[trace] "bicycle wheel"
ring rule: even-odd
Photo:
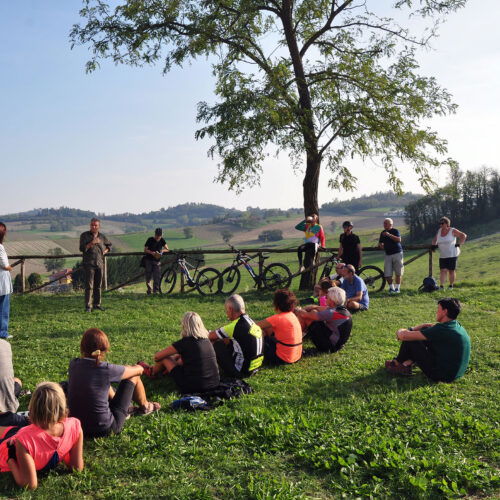
[[[320,279],[327,278],[329,278],[332,273],[332,264],[329,260],[325,265],[321,274]]]
[[[167,268],[163,273],[161,277],[160,284],[160,293],[167,294],[171,293],[175,286],[177,278],[177,274],[173,268]]]
[[[379,267],[369,265],[361,268],[357,273],[364,281],[369,293],[382,291],[385,286],[386,282],[383,271]]]
[[[279,263],[274,263],[264,268],[262,276],[262,281],[265,287],[270,290],[274,290],[280,288],[287,288],[290,286],[292,278],[292,274],[287,266],[283,264]]]
[[[224,294],[231,294],[238,288],[241,278],[241,273],[237,266],[230,266],[222,271],[220,281],[219,291]]]
[[[201,295],[212,295],[218,293],[220,284],[221,273],[217,270],[213,268],[205,268],[198,274],[195,286],[198,291]]]

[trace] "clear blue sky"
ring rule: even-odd
[[[213,203],[240,208],[248,206],[279,207],[302,206],[301,175],[294,175],[285,156],[266,165],[261,187],[246,191],[240,196],[212,182],[217,172],[216,162],[207,158],[208,142],[194,141],[196,104],[199,100],[212,100],[212,85],[209,63],[203,60],[163,76],[160,67],[130,68],[103,61],[101,69],[89,75],[85,74],[86,48],[70,49],[68,34],[72,25],[79,21],[80,0],[0,0],[0,85],[1,107],[0,136],[0,166],[2,182],[0,214],[40,207],[68,206],[108,213],[149,211],[190,201]],[[500,168],[499,128],[500,48],[497,25],[500,14],[500,3],[496,0],[469,0],[467,7],[452,16],[441,29],[441,36],[433,42],[434,50],[421,53],[422,73],[436,77],[453,95],[460,107],[457,115],[433,121],[432,125],[449,141],[449,154],[459,161],[462,168],[476,168],[482,165]],[[321,177],[320,204],[339,196],[343,198],[387,189],[384,176],[374,164],[353,163],[352,169],[360,179],[357,192],[349,194],[334,193],[327,188],[327,175]],[[416,178],[404,174],[407,189],[417,190]],[[436,178],[441,183],[446,180],[446,172],[440,172]]]

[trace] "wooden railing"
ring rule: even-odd
[[[21,284],[21,288],[20,293],[29,293],[40,289],[52,284],[55,280],[49,281],[35,288],[26,290],[26,261],[33,259],[51,259],[72,258],[76,257],[81,258],[83,254],[79,253],[78,254],[50,255],[13,255],[8,258],[17,260],[10,266],[14,267],[20,264]],[[292,248],[242,248],[238,250],[248,253],[257,254],[259,266],[259,271],[261,274],[264,264],[264,259],[263,254],[276,253],[276,254],[287,253],[297,253],[297,247]],[[403,246],[403,250],[423,250],[421,252],[405,262],[405,266],[409,265],[413,261],[428,254],[428,262],[429,276],[432,276],[433,269],[432,254],[433,256],[432,247],[428,245],[409,245]],[[179,250],[171,249],[171,253],[181,253],[185,255],[200,254],[200,253],[212,255],[229,254],[234,254],[234,251],[230,249],[213,249]],[[104,263],[103,284],[104,290],[108,290],[107,269],[107,259],[110,258],[124,256],[141,256],[146,255],[142,252],[113,252],[105,255]],[[338,252],[338,248],[327,248],[318,252],[318,259],[314,265],[303,272],[309,272],[318,268],[326,261],[320,257],[322,253],[329,253]],[[144,273],[142,273],[123,283],[112,288],[113,290],[136,280],[141,277]],[[362,252],[383,252],[377,247],[364,247]],[[292,276],[295,277],[301,273],[297,272]]]

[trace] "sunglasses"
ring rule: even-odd
[[[439,224],[442,225],[447,223],[444,221],[440,221]]]

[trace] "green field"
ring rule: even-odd
[[[167,406],[177,397],[170,379],[144,381],[150,398],[162,403],[164,409],[154,416],[131,418],[120,436],[85,441],[85,470],[78,474],[65,474],[61,468],[43,478],[36,493],[21,492],[7,473],[0,478],[0,496],[27,498],[229,498],[258,499],[319,498],[447,498],[465,496],[473,498],[497,497],[499,485],[498,379],[499,359],[498,332],[500,298],[498,245],[500,234],[465,244],[460,260],[459,287],[453,292],[465,305],[460,319],[472,338],[472,359],[465,377],[452,384],[433,384],[420,373],[411,378],[393,378],[383,371],[383,361],[392,357],[399,347],[394,337],[395,329],[434,319],[435,300],[443,294],[422,294],[415,291],[427,269],[426,257],[408,266],[402,295],[393,297],[385,293],[372,296],[370,311],[355,316],[353,334],[345,348],[337,354],[303,359],[294,366],[264,369],[249,380],[255,392],[205,413],[172,412]],[[40,380],[65,380],[69,359],[78,355],[81,332],[96,325],[108,333],[112,343],[111,362],[133,363],[140,359],[150,360],[153,353],[179,337],[179,321],[186,310],[198,310],[209,329],[224,324],[223,297],[204,298],[194,294],[151,297],[129,290],[104,296],[105,313],[84,314],[81,294],[14,296],[12,303],[11,329],[16,374],[32,389]],[[244,292],[250,315],[258,320],[272,313],[270,292],[252,292]],[[27,407],[27,399],[21,400],[21,410]],[[373,255],[374,262],[380,262],[380,255]]]

